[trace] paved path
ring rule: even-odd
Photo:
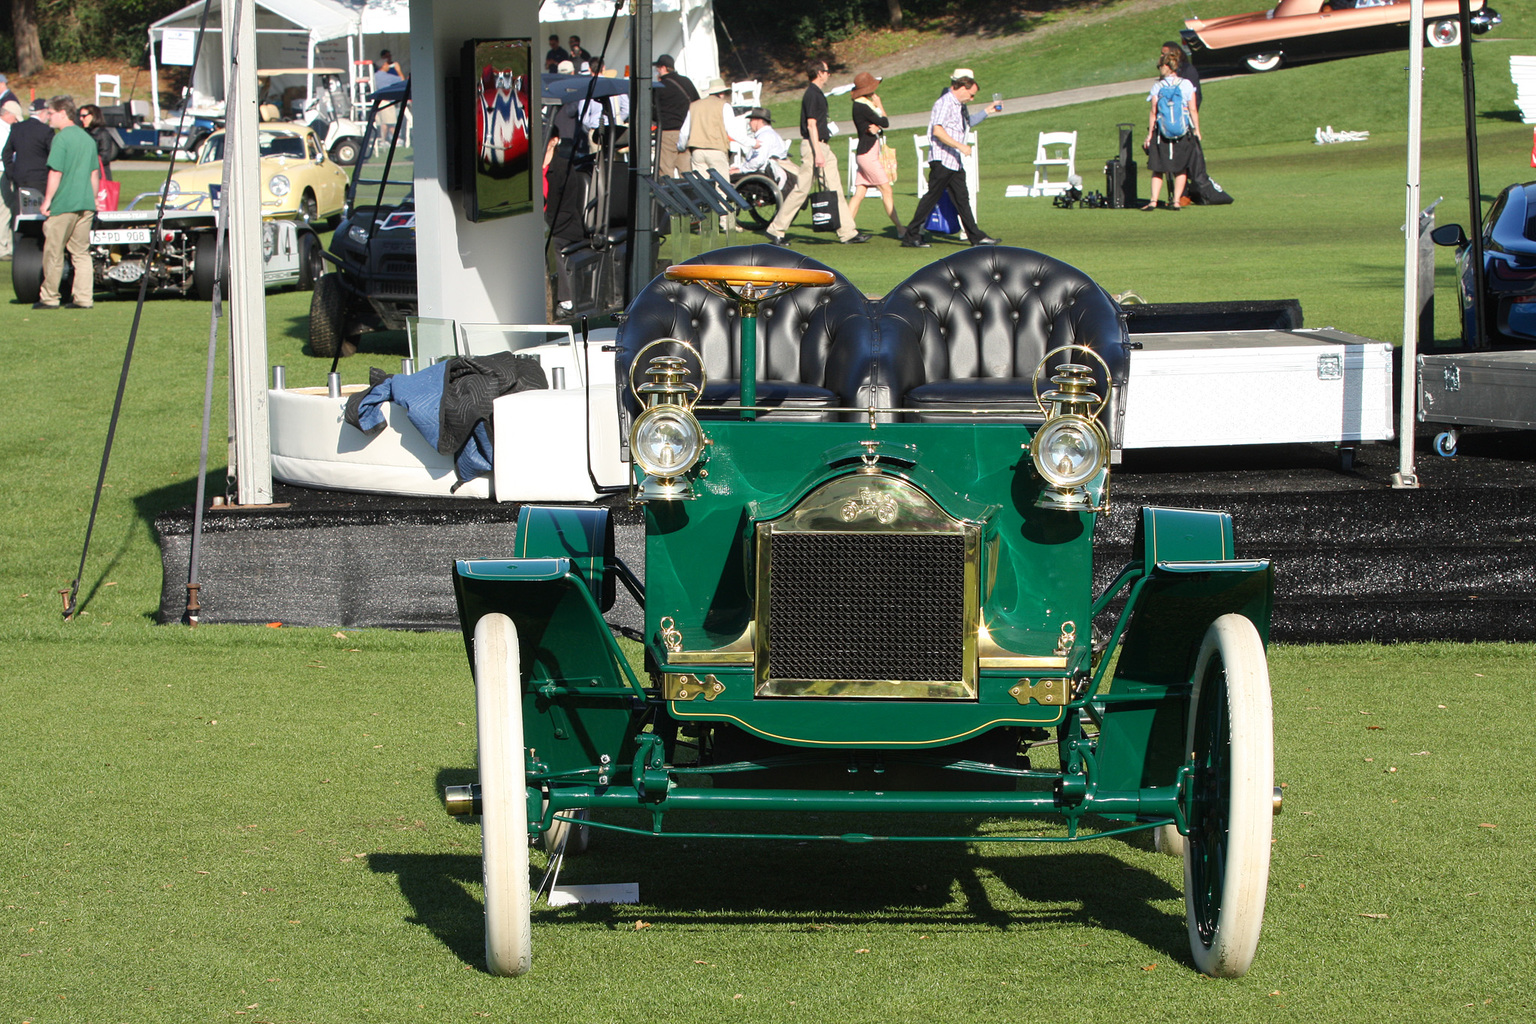
[[[993,117],[1078,104],[1122,96],[1144,94],[1151,89],[1151,76],[1145,79],[1107,84],[1003,100],[1004,110]],[[929,112],[913,113],[891,117],[891,128],[922,128],[928,125]]]

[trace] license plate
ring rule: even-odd
[[[151,229],[144,228],[140,229],[114,229],[92,230],[90,236],[90,242],[94,245],[141,244],[150,242],[152,233]]]

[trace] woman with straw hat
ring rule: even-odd
[[[883,138],[884,130],[889,127],[889,121],[876,90],[881,79],[868,72],[860,72],[855,78],[853,93],[853,119],[858,136],[854,193],[848,204],[850,216],[856,218],[858,209],[867,191],[872,188],[878,190],[887,215],[900,233],[903,223],[894,212],[893,177],[887,170],[885,158],[886,144]]]

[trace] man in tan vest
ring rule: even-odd
[[[735,142],[747,150],[753,146],[750,133],[728,102],[729,86],[717,76],[710,82],[706,96],[691,103],[680,137],[687,147],[693,169],[708,177],[711,169],[717,170],[729,181],[731,144]],[[728,215],[722,219],[722,230],[735,230],[735,217]]]

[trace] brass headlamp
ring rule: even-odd
[[[638,501],[663,500],[689,500],[694,497],[691,485],[685,476],[699,461],[705,442],[703,431],[691,410],[703,392],[702,360],[694,350],[700,368],[701,384],[690,381],[691,372],[681,355],[659,355],[650,359],[644,374],[651,379],[638,387],[633,376],[646,350],[658,344],[680,345],[694,351],[683,342],[665,339],[643,347],[631,365],[630,384],[632,392],[646,407],[633,422],[629,439],[631,456],[644,475],[635,496]]]
[[[1070,362],[1059,365],[1050,380],[1056,387],[1040,396],[1037,382],[1048,358],[1062,349],[1057,349],[1043,357],[1035,374],[1037,402],[1047,415],[1028,446],[1034,466],[1047,485],[1036,502],[1036,507],[1074,512],[1105,512],[1110,444],[1108,434],[1096,416],[1108,401],[1092,392],[1096,382],[1092,366]],[[1066,347],[1086,352],[1098,360],[1097,354],[1079,346]]]

